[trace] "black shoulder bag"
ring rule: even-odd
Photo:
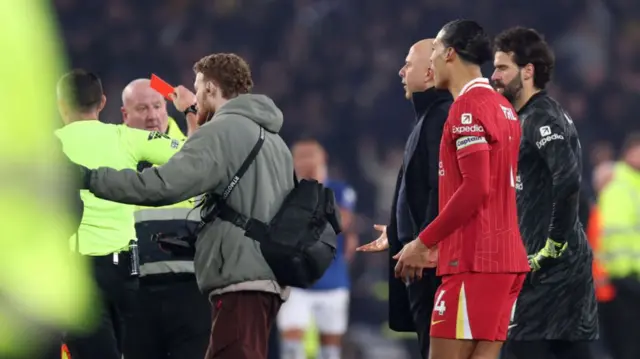
[[[333,191],[316,181],[305,180],[299,181],[293,173],[295,188],[287,195],[278,211],[268,224],[241,214],[229,206],[226,201],[257,156],[265,140],[265,130],[261,127],[258,141],[239,169],[221,195],[214,195],[206,199],[203,208],[201,225],[220,219],[231,223],[244,230],[246,236],[260,243],[262,254],[280,285],[307,288],[320,279],[334,259],[337,245],[337,236],[341,231],[340,216]]]

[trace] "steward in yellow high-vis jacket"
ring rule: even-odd
[[[127,321],[128,334],[125,349],[125,358],[130,359],[200,359],[204,358],[209,338],[211,322],[210,308],[206,297],[199,292],[194,272],[193,257],[161,250],[152,237],[159,235],[174,238],[193,234],[200,220],[200,211],[194,208],[194,200],[188,200],[171,205],[162,207],[136,207],[135,216],[135,226],[141,257],[141,267],[140,286],[135,302],[137,307]],[[137,79],[126,85],[122,95],[123,106],[122,110],[124,123],[130,127],[156,131],[177,139],[187,139],[174,120],[168,116],[165,99],[150,87],[150,81],[146,79]],[[138,163],[138,171],[152,165],[147,162]],[[190,134],[196,125],[188,122]]]
[[[612,301],[600,305],[605,342],[609,344],[612,357],[619,358],[640,358],[640,341],[636,338],[640,330],[640,134],[633,134],[624,142],[622,160],[617,164],[614,170],[612,179],[600,194],[598,203],[602,222],[601,253],[601,262],[607,272],[615,290],[615,296]]]

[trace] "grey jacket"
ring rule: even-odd
[[[230,196],[227,203],[242,214],[267,222],[275,215],[285,197],[293,188],[293,165],[290,151],[278,133],[283,123],[283,116],[272,100],[265,96],[248,94],[232,99],[220,108],[209,122],[205,124],[190,137],[179,152],[165,165],[146,169],[140,173],[133,170],[117,170],[109,168],[102,168],[92,171],[89,189],[97,197],[121,203],[149,206],[162,206],[179,202],[207,192],[221,193],[254,146],[259,136],[259,124],[267,130],[265,141],[257,157]],[[217,220],[206,225],[198,237],[194,262],[197,281],[202,292],[212,295],[234,291],[261,291],[279,293],[285,300],[288,292],[278,285],[271,270],[262,256],[259,244],[244,235],[242,230],[227,222]]]

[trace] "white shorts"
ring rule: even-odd
[[[305,290],[297,288],[292,288],[289,298],[282,306],[279,312],[277,320],[279,330],[283,331],[296,329],[305,330],[311,325],[313,319],[320,334],[341,335],[346,332],[348,323],[349,289],[343,288],[328,290]]]

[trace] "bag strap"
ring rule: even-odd
[[[209,222],[213,221],[217,215],[217,208],[225,206],[226,201],[248,169],[255,160],[265,140],[265,130],[261,125],[260,127],[259,138],[252,149],[226,187],[221,195],[215,195],[205,194],[203,198],[195,207],[196,208],[201,207],[201,220],[196,232],[198,232]]]
[[[249,168],[256,158],[258,154],[261,149],[265,139],[265,132],[264,127],[260,126],[259,138],[258,140],[244,161],[223,192],[218,198],[217,202],[222,203],[226,201],[232,192],[236,187],[238,185],[239,181]]]
[[[243,215],[224,203],[220,205],[220,213],[218,214],[218,218],[228,222],[245,231],[246,236],[260,243],[267,239],[267,235],[269,231],[269,225],[259,220]]]
[[[260,243],[267,239],[267,235],[269,231],[269,224],[242,214],[227,205],[223,202],[216,202],[219,209],[218,218],[231,223],[244,230],[246,236]],[[299,182],[295,172],[293,172],[294,187],[298,186]]]

